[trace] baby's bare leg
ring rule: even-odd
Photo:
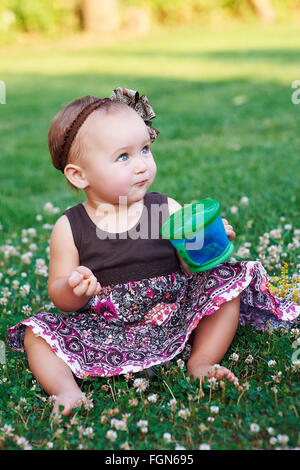
[[[238,325],[240,309],[240,294],[238,297],[225,303],[215,312],[211,315],[202,318],[195,330],[191,355],[188,361],[187,366],[188,374],[192,375],[196,378],[203,378],[205,375],[209,377],[215,377],[218,379],[225,377],[232,382],[237,383],[238,379],[228,368],[221,367],[216,370],[212,370],[208,373],[213,364],[218,364],[224,356],[232,341]]]
[[[55,395],[57,399],[54,405],[53,412],[59,412],[59,405],[65,405],[62,414],[68,415],[79,400],[83,395],[74,378],[71,370],[67,364],[54,353],[50,346],[43,338],[34,335],[30,327],[26,327],[25,333],[24,344],[28,359],[30,369],[45,392],[50,395]]]

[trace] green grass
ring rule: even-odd
[[[252,243],[249,259],[256,259],[259,236],[287,223],[295,227],[299,224],[299,107],[291,103],[291,82],[299,78],[300,40],[297,27],[273,27],[246,26],[222,31],[180,29],[157,33],[150,37],[102,47],[95,44],[88,48],[38,45],[28,51],[15,48],[2,51],[0,79],[5,81],[7,89],[6,105],[0,105],[1,245],[16,246],[22,254],[30,250],[31,241],[37,245],[30,264],[24,263],[18,254],[8,257],[0,251],[1,322],[0,336],[4,341],[7,328],[26,316],[21,309],[25,305],[32,307],[32,314],[42,311],[49,302],[46,276],[35,273],[35,259],[42,258],[47,262],[47,249],[50,230],[42,227],[44,223],[53,224],[64,209],[84,200],[84,193],[77,195],[67,187],[63,175],[51,166],[47,145],[47,133],[51,119],[64,104],[77,97],[85,95],[108,96],[115,85],[135,89],[147,95],[157,115],[153,123],[162,133],[152,147],[159,171],[151,190],[165,192],[183,204],[202,197],[212,197],[220,201],[223,216],[229,220],[237,235],[235,243],[236,249],[245,242]],[[237,391],[230,383],[223,389],[210,390],[207,384],[199,394],[199,383],[190,383],[175,361],[141,395],[122,377],[81,382],[85,393],[93,392],[94,408],[76,410],[74,422],[67,418],[49,428],[48,423],[51,407],[44,392],[34,383],[24,355],[7,349],[0,387],[0,445],[5,449],[23,448],[16,436],[25,437],[34,449],[47,448],[50,441],[55,449],[116,449],[128,441],[130,449],[174,449],[177,444],[189,449],[198,449],[200,443],[208,443],[212,449],[270,449],[284,444],[271,444],[267,428],[274,427],[274,437],[284,434],[289,436],[288,448],[299,446],[297,427],[299,416],[299,386],[296,373],[291,364],[293,335],[283,331],[270,334],[240,327],[223,362],[238,375],[242,384],[249,383],[249,389]],[[279,262],[287,261],[290,276],[298,270],[299,250],[286,248],[293,235],[286,229],[280,242],[288,256]],[[111,443],[105,434],[111,427],[111,417],[119,419],[128,412],[127,431],[117,431],[117,439]],[[42,209],[48,200],[61,210],[55,215],[46,214]],[[37,228],[37,236],[22,242],[22,229]],[[32,286],[30,292],[23,298],[13,280]],[[212,404],[220,407],[214,421],[207,421]],[[186,420],[177,415],[180,407],[187,407],[191,414]],[[148,432],[143,434],[137,424],[140,419],[148,420]],[[154,407],[146,398],[154,393],[159,396]],[[168,403],[175,396],[178,407],[172,412]],[[236,364],[228,358],[235,351],[241,356]],[[250,432],[251,422],[261,426],[258,433]],[[249,206],[240,206],[241,196],[249,197]],[[279,274],[279,267],[271,264],[269,274]],[[164,432],[172,435],[171,443],[163,442]],[[135,396],[139,404],[133,407],[128,401]],[[283,372],[279,384],[271,377]],[[267,364],[271,358],[278,363],[271,369]],[[12,425],[13,431],[5,433],[4,424]],[[252,364],[244,363],[250,353],[254,358]],[[93,427],[93,435],[87,436],[84,429]],[[232,205],[240,208],[236,214],[229,212]],[[35,220],[38,213],[43,215],[42,221]],[[7,295],[7,304],[2,300]]]

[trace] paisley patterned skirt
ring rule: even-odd
[[[8,343],[12,349],[24,351],[24,335],[26,326],[30,327],[37,336],[41,336],[58,356],[67,363],[75,375],[80,378],[115,375],[136,372],[168,361],[183,351],[192,332],[204,316],[213,314],[222,304],[231,300],[241,294],[240,315],[240,325],[249,324],[260,330],[268,328],[290,328],[296,325],[300,311],[300,306],[285,299],[272,295],[268,287],[268,275],[259,261],[243,261],[241,262],[226,262],[210,270],[189,275],[179,271],[166,275],[104,287],[99,294],[90,298],[88,303],[79,311],[68,314],[58,314],[43,312],[26,319],[8,329]]]

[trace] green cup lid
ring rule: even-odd
[[[209,226],[220,214],[220,205],[217,200],[206,198],[187,205],[186,205],[171,215],[162,225],[161,230],[161,234],[165,239],[172,240],[180,240],[185,238],[189,239],[195,237],[197,233]]]

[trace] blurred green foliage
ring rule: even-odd
[[[11,42],[16,39],[19,33],[39,33],[45,36],[53,37],[57,34],[62,34],[80,29],[80,2],[77,0],[70,0],[67,2],[63,0],[1,0],[0,7],[0,42]]]
[[[0,44],[14,42],[21,33],[34,33],[49,37],[55,37],[68,33],[72,33],[83,29],[83,0],[1,0],[0,7]],[[213,18],[221,18],[225,21],[232,18],[244,21],[255,19],[255,13],[248,0],[119,0],[120,11],[124,20],[130,15],[129,10],[133,8],[142,10],[148,14],[152,24],[167,25],[171,26],[201,22],[205,24]],[[275,12],[277,21],[300,21],[300,0],[270,0]],[[120,26],[126,28],[125,22]]]

